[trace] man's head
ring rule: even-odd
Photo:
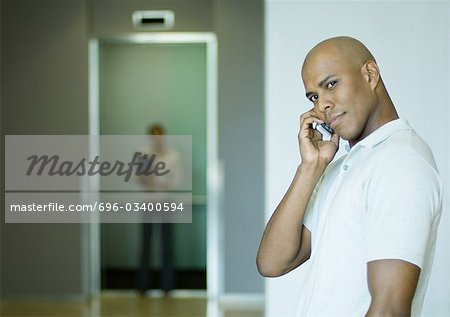
[[[368,49],[358,40],[348,37],[336,37],[320,42],[306,56],[302,69],[302,75],[307,97],[314,105],[314,109],[318,116],[330,125],[340,136],[349,141],[351,146],[365,137],[385,123],[398,117],[381,78],[380,73],[375,59]]]

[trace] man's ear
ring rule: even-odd
[[[363,64],[362,71],[364,76],[367,80],[373,89],[374,88],[378,85],[380,78],[380,76],[379,69],[377,65],[374,60],[370,60]]]

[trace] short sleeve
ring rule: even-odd
[[[317,209],[318,209],[317,202],[318,191],[323,178],[323,176],[319,181],[314,190],[312,194],[308,203],[308,205],[304,215],[303,221],[303,225],[308,228],[309,232],[315,232],[318,224],[318,215],[319,213]]]
[[[435,232],[440,215],[442,187],[439,176],[434,168],[426,161],[412,151],[387,158],[385,162],[377,167],[372,178],[369,183],[367,194],[367,206],[364,217],[366,253],[366,262],[383,259],[399,259],[407,261],[423,268],[426,258],[427,250],[432,236]]]
[[[319,224],[319,220],[321,213],[321,208],[323,208],[323,203],[326,199],[327,195],[336,179],[339,168],[345,157],[346,156],[341,156],[340,158],[328,165],[324,172],[317,183],[312,194],[307,207],[303,220],[303,225],[307,227],[310,232],[315,232]]]
[[[318,225],[320,213],[320,208],[318,199],[320,195],[319,192],[323,190],[324,180],[326,174],[326,171],[320,178],[316,185],[306,208],[305,214],[303,217],[303,225],[311,232],[316,231]]]

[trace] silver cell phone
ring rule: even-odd
[[[331,140],[331,136],[334,130],[325,123],[319,124],[321,123],[313,122],[313,128],[320,132],[322,135],[322,140],[325,141],[329,141]]]

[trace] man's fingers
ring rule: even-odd
[[[322,123],[323,123],[323,121],[315,115],[315,114],[312,110],[310,111],[305,113],[300,116],[299,138],[307,138],[311,139],[314,137],[318,138],[318,134],[314,132],[311,128],[313,122]]]
[[[300,117],[300,126],[303,122],[303,121],[309,118],[314,118],[314,120],[312,121],[316,121],[320,123],[323,123],[323,120],[320,119],[315,112],[314,109],[312,109],[307,112],[303,113]]]

